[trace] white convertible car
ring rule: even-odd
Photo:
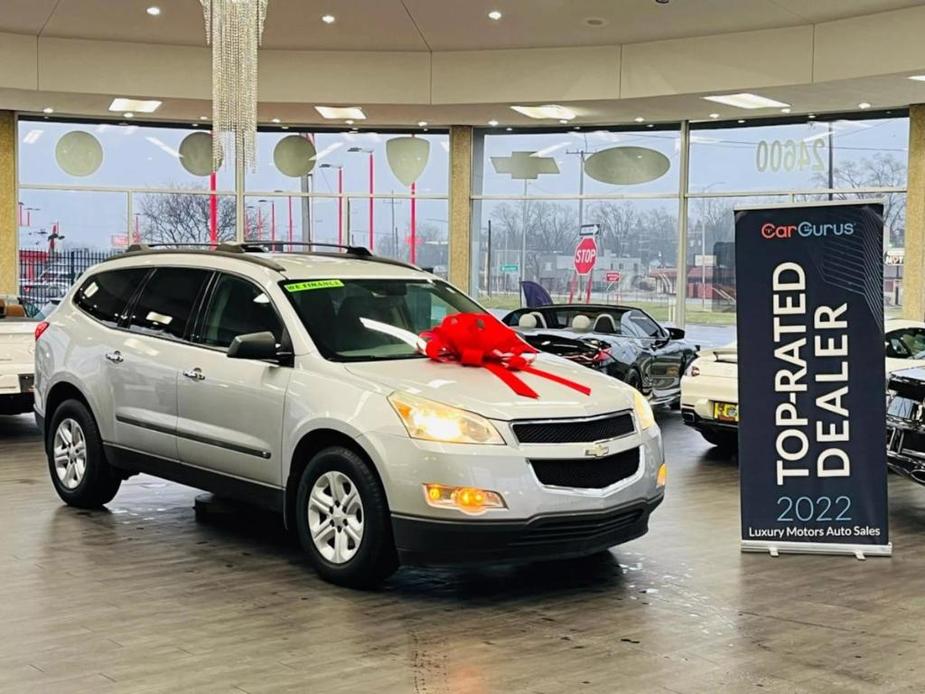
[[[14,299],[0,297],[0,415],[7,415],[31,412],[33,405],[34,359],[34,339],[35,321],[27,319],[23,307]]]
[[[737,347],[733,344],[725,347],[701,350],[685,372],[681,384],[681,409],[684,422],[698,430],[707,441],[721,448],[733,450],[737,447],[738,420],[739,416],[737,384]],[[895,319],[886,321],[885,328],[885,351],[887,376],[895,370],[925,365],[925,322]]]

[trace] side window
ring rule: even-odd
[[[267,331],[272,332],[278,344],[282,341],[283,328],[268,296],[256,285],[249,281],[232,275],[222,274],[219,278],[204,318],[198,341],[209,346],[227,348],[237,335]]]
[[[207,270],[190,268],[167,268],[157,268],[145,285],[131,312],[129,327],[134,331],[177,339],[184,339],[197,300],[211,272]]]
[[[918,328],[910,328],[893,331],[887,334],[885,338],[886,353],[888,357],[904,359],[921,359],[925,350],[925,330]]]
[[[86,313],[102,322],[112,326],[116,325],[121,321],[126,305],[133,293],[149,271],[149,268],[128,268],[97,273],[88,278],[76,293],[74,299],[75,304]]]

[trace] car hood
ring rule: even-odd
[[[492,419],[509,420],[532,418],[556,418],[593,416],[633,407],[632,389],[615,379],[548,354],[539,354],[533,364],[536,368],[579,383],[592,389],[588,395],[536,375],[522,372],[516,374],[538,394],[537,398],[519,396],[495,374],[483,367],[465,367],[455,363],[442,363],[423,358],[380,362],[350,363],[346,368],[352,374],[395,390],[399,390],[471,411]]]

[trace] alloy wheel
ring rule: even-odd
[[[343,564],[348,562],[356,555],[362,540],[364,529],[364,518],[363,505],[357,487],[349,477],[340,471],[330,471],[323,474],[315,481],[309,496],[307,512],[309,529],[314,546],[324,559],[334,564]]]
[[[87,451],[86,440],[83,430],[76,420],[69,418],[61,420],[56,430],[53,442],[53,451],[55,471],[59,481],[68,490],[76,489],[84,479],[87,466]]]

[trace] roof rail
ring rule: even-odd
[[[288,246],[311,248],[315,247],[343,249],[343,253],[321,252],[306,251],[305,254],[320,256],[335,257],[346,256],[353,259],[364,260],[397,266],[410,269],[421,270],[418,266],[393,259],[375,255],[365,247],[340,244],[316,242],[291,242],[284,240],[262,241],[228,244],[239,250],[235,252],[269,252],[268,248],[284,248]]]
[[[210,243],[170,244],[162,243],[152,244],[136,243],[130,245],[123,254],[112,256],[101,262],[113,261],[126,256],[135,257],[139,256],[177,253],[199,255],[217,255],[242,260],[280,272],[286,270],[283,266],[269,258],[250,255],[245,251],[229,244],[220,244],[216,246]]]

